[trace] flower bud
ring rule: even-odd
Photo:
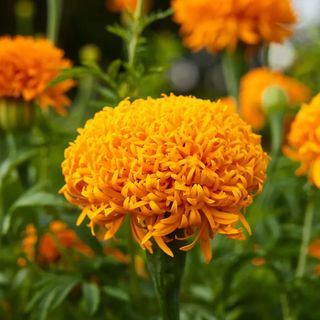
[[[275,85],[274,85],[267,87],[264,91],[262,97],[262,104],[266,113],[269,114],[267,113],[278,111],[283,111],[288,105],[288,96],[284,90],[279,86]]]

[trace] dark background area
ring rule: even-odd
[[[109,12],[106,7],[105,0],[65,0],[63,3],[63,8],[58,46],[64,49],[68,57],[77,63],[79,49],[86,44],[96,44],[102,51],[104,60],[112,60],[122,54],[121,40],[106,31],[106,25],[111,25],[120,21],[120,14]],[[15,6],[18,1],[12,0],[0,0],[0,35],[8,34],[13,35],[17,33],[17,20],[15,10]],[[45,34],[46,30],[46,18],[47,4],[45,0],[33,0],[34,6],[33,29],[35,34]],[[170,29],[176,31],[178,28],[171,22],[171,18],[164,21],[155,23],[151,28],[151,32],[159,30]],[[170,0],[153,2],[152,10],[168,9]]]

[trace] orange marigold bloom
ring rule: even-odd
[[[313,256],[315,258],[320,259],[320,239],[317,239],[313,241],[309,246],[308,251],[309,255]]]
[[[237,228],[240,221],[250,234],[250,228],[241,211],[251,204],[254,196],[261,192],[266,176],[267,155],[262,149],[259,136],[251,132],[250,126],[226,105],[196,98],[170,95],[157,99],[150,98],[133,101],[124,100],[115,108],[106,107],[92,119],[88,121],[83,129],[79,129],[79,136],[65,151],[65,158],[62,167],[66,183],[61,191],[68,201],[82,208],[82,212],[78,220],[78,225],[88,216],[93,235],[95,224],[106,230],[105,239],[109,239],[114,236],[126,216],[130,217],[133,236],[140,245],[152,253],[151,237],[166,254],[173,255],[167,244],[177,230],[182,238],[194,237],[192,243],[179,248],[187,252],[199,240],[207,262],[211,259],[211,240],[216,233],[225,234],[230,238],[244,239],[242,228]]]
[[[259,1],[253,0],[172,0],[171,4],[174,14],[173,18],[175,22],[181,25],[181,30],[186,46],[194,50],[198,50],[205,48],[213,52],[225,49],[234,50],[238,44],[240,42],[250,45],[256,45],[262,42],[282,42],[292,34],[292,25],[297,22],[297,18],[291,4],[291,0],[261,0]]]
[[[285,154],[294,160],[301,162],[300,166],[295,173],[298,175],[302,175],[308,172],[309,181],[318,188],[320,188],[320,93],[312,99],[312,101],[308,104],[304,104],[301,108],[291,126],[291,129],[287,137],[288,145],[284,149]]]
[[[307,100],[310,96],[310,90],[298,81],[292,78],[286,76],[279,72],[270,70],[270,69],[264,67],[262,68],[257,68],[249,72],[241,79],[240,88],[240,111],[245,121],[250,124],[254,128],[258,130],[264,127],[266,120],[266,115],[262,104],[263,92],[270,86],[275,85],[280,87],[288,95],[289,104],[297,104]]]
[[[70,101],[65,94],[74,84],[74,80],[66,80],[52,87],[47,86],[58,74],[64,68],[70,67],[71,62],[63,57],[64,53],[61,49],[55,48],[47,39],[35,39],[31,37],[15,36],[17,37],[0,37],[0,98],[11,98],[22,99],[25,101],[30,101],[37,100],[41,108],[45,109],[51,106],[59,113],[64,113],[64,107],[70,104]]]
[[[237,110],[237,102],[235,98],[231,96],[227,96],[220,98],[220,102],[225,105],[229,106],[231,109],[231,110],[236,112]]]
[[[93,256],[93,251],[79,239],[75,232],[69,228],[66,224],[60,221],[52,221],[49,226],[49,231],[45,233],[39,238],[38,251],[36,249],[38,238],[37,231],[34,225],[28,225],[26,229],[26,236],[23,241],[22,246],[22,250],[31,261],[37,261],[42,264],[46,265],[49,264],[56,263],[60,260],[61,256],[59,247],[61,247],[65,250],[72,250],[76,252],[79,252],[87,256]]]
[[[109,10],[114,12],[131,11],[131,12],[135,10],[137,4],[137,0],[106,0],[106,8]],[[145,10],[149,10],[150,6],[150,1],[145,1],[144,6],[145,6]]]

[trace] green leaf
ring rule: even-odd
[[[2,181],[12,170],[26,161],[32,158],[35,154],[35,150],[27,150],[29,151],[24,151],[19,153],[14,157],[8,158],[1,163],[0,166],[0,181]]]
[[[90,74],[90,70],[86,67],[74,67],[70,68],[62,70],[60,74],[53,80],[49,83],[49,86],[53,86],[58,84],[66,80],[74,78],[79,78],[86,75]]]
[[[115,26],[107,26],[106,28],[109,32],[118,36],[126,41],[128,40],[128,34],[126,30],[122,27],[118,25],[113,25]]]
[[[60,287],[60,289],[54,302],[51,306],[52,309],[54,309],[60,305],[65,299],[72,289],[76,286],[79,281],[79,279],[75,278],[70,278],[69,280],[69,284],[66,280],[66,283],[62,284]]]
[[[103,292],[107,295],[118,300],[120,300],[124,302],[128,302],[129,300],[129,296],[127,292],[119,288],[115,287],[107,286],[108,287],[103,287]]]
[[[147,16],[143,19],[143,28],[145,28],[149,25],[155,22],[156,21],[164,19],[172,15],[172,9],[166,9],[168,10],[153,13]]]
[[[51,308],[51,305],[57,295],[57,288],[52,289],[54,290],[48,291],[46,292],[39,305],[37,311],[37,319],[40,320],[45,320],[47,317],[48,312]]]
[[[37,314],[37,319],[45,319],[47,314],[49,310],[52,310],[60,305],[65,299],[70,292],[80,281],[77,277],[71,276],[50,274],[46,274],[33,286],[37,289],[32,299],[29,302],[26,308],[26,311],[34,310]]]
[[[98,87],[95,88],[96,91],[105,101],[104,105],[107,103],[105,102],[115,104],[119,99],[116,93],[108,88],[98,86]]]
[[[82,288],[83,296],[85,304],[85,306],[89,314],[89,315],[93,315],[97,310],[100,302],[100,291],[98,287],[95,283],[89,283],[85,282],[87,283],[83,283]]]
[[[23,207],[45,207],[49,206],[56,207],[70,207],[70,204],[67,203],[63,198],[63,197],[58,195],[43,191],[39,191],[30,193],[29,191],[19,197],[15,203],[13,204],[9,210],[10,213],[14,212],[17,209]]]
[[[119,70],[122,64],[122,61],[120,59],[116,59],[108,66],[107,73],[112,80],[115,81],[117,76],[118,76]]]

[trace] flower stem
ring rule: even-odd
[[[147,253],[147,263],[156,291],[158,298],[162,316],[162,320],[179,320],[180,306],[180,288],[184,270],[186,257],[186,253],[178,249],[181,244],[176,240],[174,240],[168,244],[174,255],[174,257],[169,256],[158,247],[156,247],[153,254]]]
[[[315,208],[315,191],[313,187],[310,187],[309,191],[308,200],[307,206],[305,214],[303,228],[302,233],[302,237],[300,250],[298,262],[296,273],[296,278],[300,278],[303,277],[305,270],[307,256],[308,250],[308,246],[310,239],[312,224]]]
[[[128,43],[128,49],[127,47],[128,53],[128,66],[133,67],[135,63],[136,58],[137,48],[139,38],[141,31],[140,24],[140,20],[143,14],[144,6],[144,0],[138,0],[137,3],[135,11],[133,16],[133,20],[131,30],[131,35],[130,40]]]
[[[281,152],[281,150],[283,139],[283,121],[284,115],[282,111],[278,111],[280,112],[272,112],[269,116],[270,123],[271,139],[271,153],[270,155],[272,160],[271,161],[268,169],[269,173],[272,173],[275,168],[278,159]]]
[[[62,8],[62,0],[47,0],[47,37],[53,44],[57,43],[60,25]]]
[[[227,88],[229,95],[233,96],[237,100],[238,110],[239,106],[240,80],[247,70],[247,64],[244,58],[243,51],[240,49],[234,52],[225,51],[222,55],[222,61],[224,76]]]
[[[282,293],[280,296],[280,300],[282,308],[283,318],[283,320],[295,320],[295,316],[291,314],[291,311],[289,305],[288,297],[286,293]]]

